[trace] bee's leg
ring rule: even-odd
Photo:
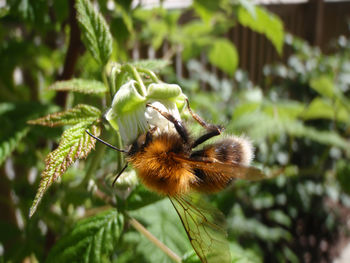
[[[125,170],[128,166],[128,163],[126,163],[126,164],[121,170],[115,178],[112,184],[113,187],[114,185],[115,184],[117,180]]]
[[[162,111],[156,107],[150,104],[147,104],[147,107],[151,107],[152,108],[162,115],[166,119],[174,124],[176,130],[179,134],[185,143],[188,143],[189,141],[189,137],[188,132],[184,125],[183,125],[181,121],[178,120],[173,116],[167,112]]]
[[[188,99],[186,99],[187,106],[188,110],[193,118],[195,120],[204,128],[207,130],[207,133],[198,138],[192,145],[192,148],[194,148],[200,144],[213,137],[221,134],[221,133],[224,129],[224,128],[217,125],[211,124],[206,123],[200,116],[193,112],[190,106]]]

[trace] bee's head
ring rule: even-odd
[[[133,156],[131,155],[135,155],[138,152],[144,148],[146,141],[146,134],[142,134],[132,143],[128,152],[128,155]]]

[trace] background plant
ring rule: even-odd
[[[168,202],[149,192],[135,182],[131,173],[118,188],[111,188],[111,182],[120,167],[121,156],[98,145],[86,160],[77,162],[69,168],[69,161],[85,157],[88,153],[76,151],[84,140],[92,147],[92,143],[82,130],[96,124],[95,135],[103,127],[102,137],[115,145],[121,144],[117,133],[104,124],[102,116],[111,102],[112,96],[127,78],[135,78],[132,68],[136,69],[145,82],[152,80],[145,70],[158,72],[164,81],[179,84],[198,113],[211,122],[224,124],[228,132],[245,133],[253,139],[257,148],[257,163],[266,168],[266,173],[280,175],[275,179],[260,183],[237,182],[229,191],[210,197],[211,203],[221,209],[227,217],[232,254],[236,261],[259,262],[299,262],[309,252],[312,261],[328,260],[331,255],[329,248],[344,227],[341,211],[349,205],[349,164],[349,107],[349,39],[339,38],[338,49],[334,54],[325,56],[320,51],[293,37],[286,37],[286,43],[295,47],[295,53],[289,60],[288,64],[265,67],[266,79],[260,86],[253,85],[237,67],[238,57],[235,47],[223,37],[226,31],[237,22],[267,36],[281,53],[284,38],[281,22],[265,10],[243,1],[236,3],[228,1],[196,1],[186,12],[193,12],[193,20],[183,23],[181,12],[159,8],[151,10],[132,8],[131,1],[119,1],[110,9],[110,1],[100,0],[98,4],[101,13],[107,18],[109,29],[102,16],[86,1],[79,1],[76,9],[74,1],[14,1],[1,8],[0,43],[0,94],[2,102],[0,108],[2,125],[0,145],[1,177],[1,243],[4,252],[1,257],[5,261],[69,261],[75,255],[84,255],[84,261],[157,262],[171,260],[130,225],[130,217],[135,218],[176,253],[190,261],[194,255],[180,223]],[[191,79],[179,79],[165,61],[149,61],[131,65],[123,80],[114,64],[108,61],[129,62],[131,48],[135,45],[150,44],[156,52],[164,42],[168,45],[167,60],[181,51],[191,75]],[[53,179],[67,168],[58,185],[53,183],[31,220],[27,216],[39,184],[41,171],[50,171],[49,178]],[[220,79],[202,67],[198,59],[206,53],[208,61],[231,77]],[[80,29],[87,53],[80,44],[75,10],[78,9]],[[51,169],[63,165],[64,169],[57,174]],[[29,119],[34,124],[44,124],[55,128],[27,124]],[[72,139],[67,146],[63,132]],[[118,208],[121,213],[109,209],[111,205]],[[53,113],[49,119],[38,119]],[[205,91],[200,83],[207,83]]]

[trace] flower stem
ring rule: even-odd
[[[135,67],[130,65],[131,64],[125,64],[124,67],[127,71],[131,74],[138,84],[136,87],[137,90],[141,96],[145,96],[146,94],[146,88],[144,84],[140,75]]]
[[[105,97],[106,101],[106,105],[111,105],[112,98],[113,94],[112,92],[113,92],[109,84],[105,70],[102,70],[102,77],[104,84],[107,88],[108,92],[107,92]]]
[[[155,245],[159,248],[168,256],[175,262],[180,263],[182,262],[181,257],[179,256],[169,248],[165,245],[147,230],[143,225],[139,223],[136,219],[129,217],[129,221],[132,226],[142,234]]]
[[[136,69],[140,72],[142,72],[148,75],[154,82],[159,83],[160,81],[154,72],[150,70],[142,68],[138,68]]]

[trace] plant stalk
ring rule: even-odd
[[[136,219],[129,217],[129,221],[132,226],[138,231],[142,234],[149,240],[159,248],[176,263],[181,263],[182,261],[180,256],[179,256],[169,248],[165,245],[148,231],[143,225],[139,223]]]
[[[83,185],[87,185],[92,176],[93,172],[94,174],[96,170],[101,161],[104,154],[105,148],[103,144],[97,143],[96,148],[95,154],[92,159],[85,176],[81,183],[80,182],[80,186]]]
[[[138,85],[136,85],[136,88],[139,93],[141,96],[145,96],[146,94],[146,88],[144,84],[140,75],[135,67],[130,65],[131,64],[127,64],[123,66],[125,67],[125,69],[131,74],[136,81],[137,81]]]
[[[153,82],[160,83],[160,81],[154,72],[150,70],[141,68],[136,69],[140,72],[142,72],[148,75],[153,81]]]

